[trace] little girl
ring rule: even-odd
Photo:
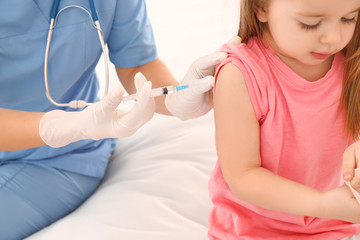
[[[315,239],[360,239],[360,210],[360,206],[348,186],[344,185],[344,180],[360,192],[360,176],[354,174],[360,155],[360,144],[353,141],[359,138],[360,122],[360,24],[358,20],[360,0],[242,0],[241,7],[239,34],[243,43],[237,46],[227,45],[222,49],[230,55],[218,68],[214,99],[214,107],[218,161],[209,183],[209,191],[214,207],[210,215],[209,238],[231,240],[240,239],[274,239],[278,240]]]

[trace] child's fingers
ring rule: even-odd
[[[360,176],[358,175],[354,176],[354,177],[350,183],[353,188],[358,192],[360,192]]]
[[[354,149],[354,154],[355,162],[354,160],[355,166],[353,168],[354,176],[352,180],[351,181],[351,185],[356,191],[360,192],[360,173],[358,173],[356,174],[355,170],[359,164],[358,165],[360,158],[360,149],[358,149],[358,144],[355,144],[356,147]]]
[[[353,146],[350,146],[350,147],[346,149],[343,155],[342,171],[343,179],[346,181],[350,181],[353,179],[355,167],[356,167],[356,159]]]

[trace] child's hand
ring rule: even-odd
[[[360,206],[348,186],[341,186],[324,193],[324,194],[320,202],[320,217],[325,218],[329,218],[342,220],[355,223],[360,223]]]
[[[355,171],[358,165],[360,158],[360,142],[355,142],[346,149],[343,155],[343,171],[342,169],[343,178],[345,181],[350,182],[351,186],[357,191],[360,192],[360,174],[355,175]]]

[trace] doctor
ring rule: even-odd
[[[154,99],[149,96],[151,88],[179,84],[158,57],[152,30],[147,14],[144,0],[94,0],[61,0],[55,14],[62,12],[57,16],[47,60],[44,60],[53,1],[43,0],[6,0],[0,3],[0,239],[22,239],[41,229],[74,210],[94,192],[104,174],[109,159],[115,147],[117,138],[130,136],[153,116],[154,111],[178,117],[183,120],[201,116],[210,110],[208,90],[212,89],[213,77],[204,77],[213,74],[214,66],[224,58],[224,54],[216,53],[199,59],[190,68],[181,84],[190,84],[194,82],[202,82],[191,89],[167,96]],[[121,103],[124,92],[121,88],[111,89],[105,98],[98,100],[98,79],[95,73],[95,67],[102,53],[98,35],[104,35],[104,42],[108,45],[110,61],[116,66],[117,75],[128,93],[138,93],[137,102],[130,111],[121,111]],[[67,103],[73,100],[82,100],[92,104],[84,108],[77,109],[55,106],[46,96],[45,75],[47,79],[48,89],[52,99],[60,103]],[[93,8],[103,31],[99,34],[93,25]],[[65,7],[76,4],[85,9],[77,7]]]

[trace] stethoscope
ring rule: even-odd
[[[103,53],[105,66],[106,76],[105,97],[108,93],[109,83],[109,76],[108,59],[106,50],[103,36],[96,11],[94,2],[93,0],[89,0],[89,2],[91,13],[83,7],[76,5],[70,5],[65,7],[58,11],[60,0],[54,0],[52,8],[50,14],[50,25],[47,38],[47,42],[45,54],[44,65],[44,78],[46,91],[46,95],[50,102],[55,105],[61,107],[82,108],[91,104],[86,102],[82,100],[74,100],[68,103],[58,103],[51,97],[48,82],[48,58],[49,52],[52,36],[53,30],[56,24],[57,19],[60,13],[69,8],[75,7],[85,11],[90,17],[92,19],[93,25],[97,30]]]

